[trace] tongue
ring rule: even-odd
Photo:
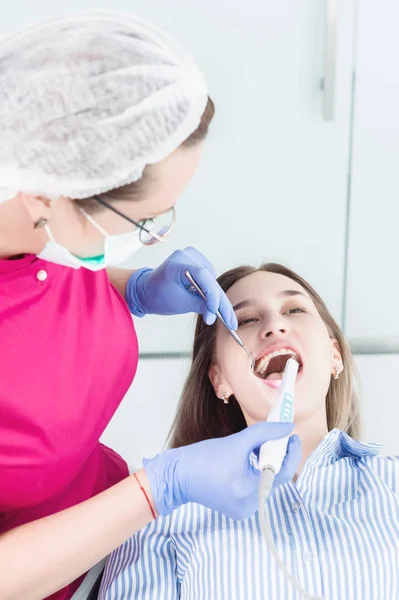
[[[266,376],[265,380],[269,381],[276,380],[281,380],[282,378],[282,373],[278,372],[273,372]]]

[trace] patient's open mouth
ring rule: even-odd
[[[289,358],[295,359],[299,364],[299,368],[298,372],[299,374],[302,368],[302,363],[297,353],[293,350],[289,348],[281,348],[263,356],[256,361],[254,372],[257,377],[269,382],[275,381],[276,383],[281,381],[286,364]]]

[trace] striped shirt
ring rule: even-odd
[[[297,480],[279,487],[267,502],[275,543],[284,562],[299,582],[310,592],[327,600],[399,600],[399,459],[378,457],[380,446],[376,444],[364,444],[353,440],[340,430],[330,431],[305,464]],[[196,504],[186,504],[166,517],[153,522],[130,539],[110,556],[106,566],[99,600],[131,599],[142,600],[301,600],[300,594],[295,591],[276,565],[262,537],[258,513],[244,521],[238,522]]]

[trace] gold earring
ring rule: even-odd
[[[48,222],[47,218],[41,217],[33,224],[34,229],[39,229],[45,227],[45,226]]]
[[[333,376],[335,380],[338,380],[340,375],[340,374],[337,367],[335,365],[334,369],[334,373]]]
[[[226,397],[226,393],[224,390],[222,393],[222,397],[224,404],[229,404],[229,399],[230,398]]]

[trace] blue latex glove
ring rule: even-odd
[[[216,318],[215,312],[219,309],[228,326],[233,329],[237,329],[237,320],[230,302],[216,280],[216,273],[212,265],[207,258],[194,248],[189,247],[183,250],[177,250],[156,269],[143,268],[133,273],[128,282],[126,292],[127,303],[132,314],[141,317],[147,314],[170,315],[181,314],[193,312],[202,314],[206,324],[212,325]],[[196,292],[189,291],[190,284],[184,273],[188,270],[205,293],[207,299],[206,303]]]
[[[270,423],[262,422],[249,427],[238,433],[227,437],[208,440],[164,452],[151,459],[142,461],[150,484],[156,508],[161,515],[166,515],[185,503],[196,502],[231,518],[239,520],[248,518],[254,514],[258,507],[258,492],[260,472],[253,467],[250,458],[251,453],[259,448],[264,442],[290,435],[294,425],[287,423]],[[299,465],[301,454],[301,442],[297,435],[292,435],[289,441],[286,456],[281,469],[275,480],[275,487],[292,479]]]

